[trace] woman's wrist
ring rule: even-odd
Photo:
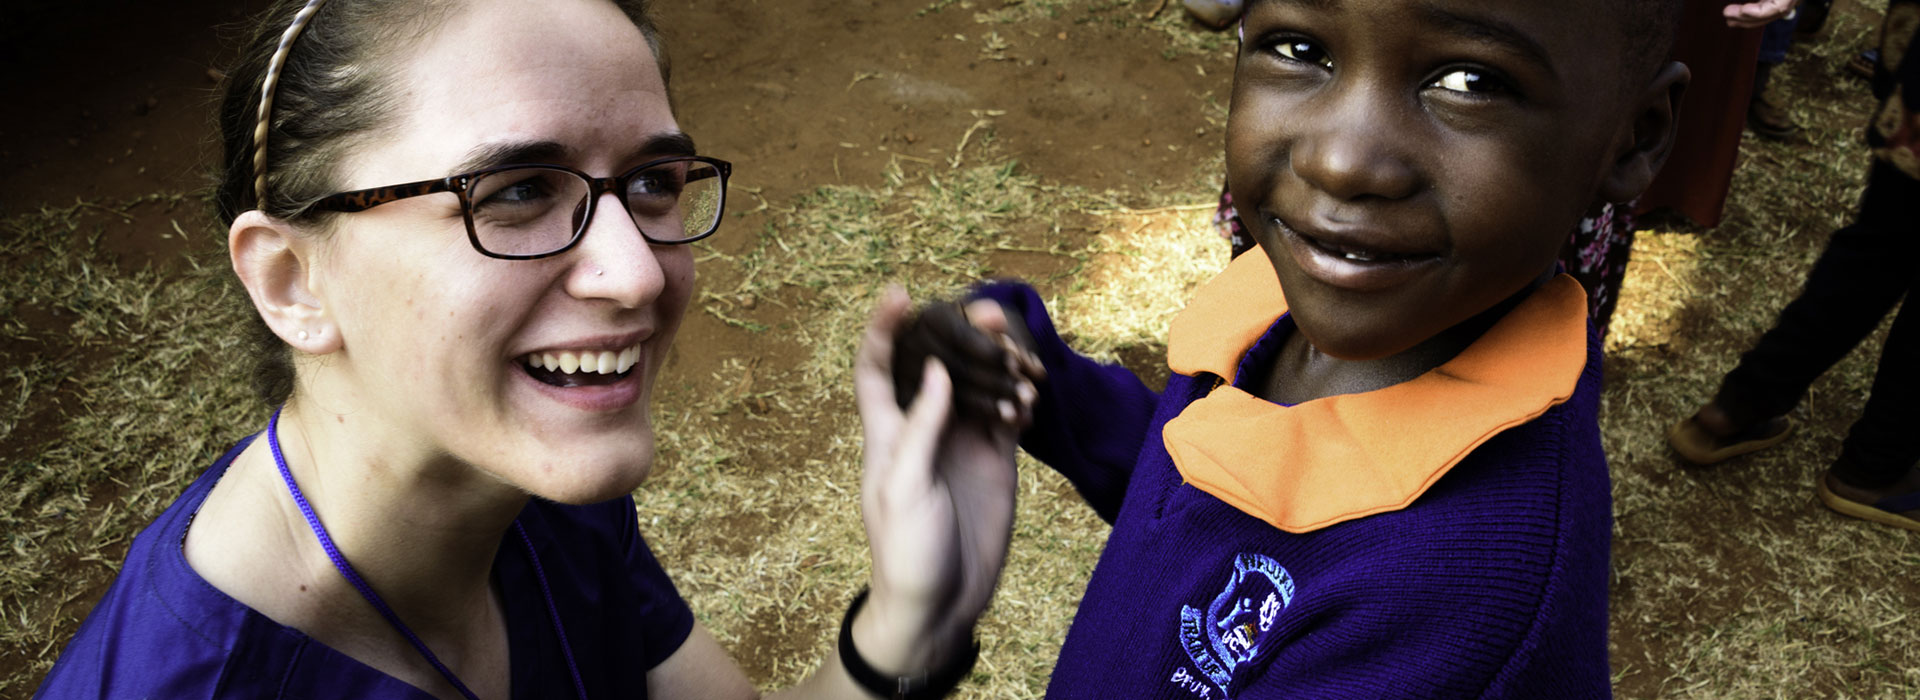
[[[973,641],[971,620],[961,629],[942,629],[943,625],[934,622],[937,615],[909,613],[875,604],[864,589],[851,603],[840,633],[839,651],[843,666],[858,685],[881,697],[917,699],[943,697],[970,673],[978,654],[978,645]]]
[[[864,601],[855,609],[849,608],[854,616],[851,623],[852,640],[862,659],[876,670],[891,675],[906,675],[932,667],[966,649],[971,640],[972,624],[956,630],[952,624],[941,624],[940,611],[910,602],[891,600],[882,594],[863,592]]]

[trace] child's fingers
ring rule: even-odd
[[[998,363],[1002,350],[994,340],[997,333],[982,333],[969,318],[967,310],[952,303],[939,303],[930,305],[922,311],[922,320],[952,355],[943,355],[950,366],[954,360],[963,358],[970,361]]]
[[[1001,335],[999,339],[1002,346],[1007,352],[1010,371],[1022,376],[1031,382],[1035,382],[1046,379],[1046,369],[1036,355],[1022,347],[1009,335]]]
[[[998,402],[1017,399],[1017,376],[1010,374],[1003,364],[971,363],[947,367],[953,380],[956,407],[963,416],[989,418],[999,413]]]
[[[1003,307],[995,300],[982,298],[971,301],[963,309],[965,316],[973,326],[990,335],[1007,333],[1009,321]]]
[[[1010,422],[1011,427],[1017,432],[1025,430],[1032,422],[1034,411],[1038,396],[1038,390],[1032,382],[1023,378],[1016,386],[1017,412],[1014,420]]]
[[[1038,359],[1022,342],[1025,336],[1024,328],[1015,328],[1004,307],[996,301],[989,299],[978,299],[963,307],[967,318],[976,329],[994,338],[995,342],[1008,356],[1011,361],[1008,367],[1013,371],[1037,379],[1045,378],[1045,371]]]

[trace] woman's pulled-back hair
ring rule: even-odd
[[[291,45],[277,79],[268,128],[265,166],[266,200],[257,202],[254,141],[263,82],[281,37],[307,3],[303,0],[280,0],[254,20],[237,62],[228,72],[218,116],[223,158],[213,199],[218,221],[226,227],[247,210],[258,209],[275,218],[323,224],[329,214],[305,211],[309,203],[341,189],[337,168],[349,151],[393,123],[394,83],[407,50],[465,4],[458,0],[332,0],[321,7]],[[255,390],[270,406],[286,402],[295,386],[290,349],[254,313]],[[665,76],[667,63],[645,0],[613,0],[645,37]]]

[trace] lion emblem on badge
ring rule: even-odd
[[[1182,606],[1180,632],[1182,645],[1198,669],[1226,695],[1236,671],[1259,655],[1265,648],[1268,635],[1279,615],[1291,602],[1296,587],[1289,573],[1271,558],[1259,554],[1243,553],[1235,557],[1232,577],[1204,612],[1190,606]]]

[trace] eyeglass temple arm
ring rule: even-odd
[[[339,193],[315,201],[308,209],[312,210],[351,213],[362,211],[398,200],[454,190],[453,178],[438,179]]]

